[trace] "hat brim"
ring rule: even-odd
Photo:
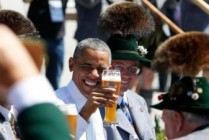
[[[115,60],[130,60],[142,62],[146,62],[151,63],[152,61],[148,59],[144,58],[143,58],[138,55],[127,53],[122,53],[124,54],[118,53],[112,53],[112,59]]]
[[[166,109],[180,111],[185,112],[189,112],[197,114],[199,113],[204,114],[209,114],[209,85],[208,80],[204,77],[197,77],[193,78],[189,77],[184,77],[180,80],[173,83],[169,90],[169,93],[162,94],[158,96],[158,100],[159,99],[162,101],[158,103],[150,106],[150,107],[155,108],[161,110]]]
[[[195,106],[197,107],[193,106],[191,107],[180,105],[180,106],[175,104],[175,102],[172,102],[168,103],[161,101],[163,102],[157,103],[159,104],[152,105],[149,107],[154,108],[160,110],[167,109],[180,111],[191,112],[205,114],[209,114],[209,110],[208,106],[204,106],[206,107],[202,106],[201,107]]]
[[[150,105],[151,108],[160,109],[158,110],[163,110],[164,108],[164,102],[160,102],[160,103],[152,105]]]

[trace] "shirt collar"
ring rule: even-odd
[[[17,114],[16,110],[13,105],[11,105],[11,109],[9,110],[6,108],[0,105],[0,111],[3,116],[4,116],[6,121],[9,121],[11,117],[11,113],[14,114],[15,119],[16,121],[16,114]]]
[[[118,105],[120,105],[122,101],[122,98],[125,102],[126,103],[128,104],[127,95],[127,91],[125,91],[122,97],[120,94],[118,97]]]
[[[68,95],[70,96],[66,97],[70,99],[70,100],[74,100],[73,101],[76,105],[78,112],[79,112],[84,105],[86,103],[87,99],[80,91],[75,84],[73,80],[71,80],[67,87],[69,93]]]

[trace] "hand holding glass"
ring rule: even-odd
[[[102,74],[102,87],[109,87],[114,88],[117,90],[113,93],[119,95],[121,82],[121,75],[119,70],[112,69],[110,70],[104,70]],[[105,115],[104,122],[105,120],[105,125],[114,124],[116,124],[116,112],[117,104],[115,104],[111,107],[105,107]]]

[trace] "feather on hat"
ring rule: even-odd
[[[154,60],[153,58],[152,65],[153,69],[158,71],[161,70],[166,70],[176,72],[182,75],[187,76],[191,76],[193,77],[197,75],[201,70],[205,68],[209,68],[209,35],[205,33],[201,32],[196,32],[192,31],[194,32],[188,32],[176,35],[172,37],[167,40],[162,44],[159,46],[155,53]]]
[[[111,5],[101,14],[99,19],[98,20],[98,30],[101,35],[106,39],[103,40],[107,40],[111,36],[114,34],[119,34],[123,36],[130,35],[135,36],[137,40],[138,39],[145,36],[149,34],[153,31],[155,26],[154,21],[148,10],[147,10],[143,7],[142,6],[132,2],[128,2],[127,1],[123,2],[117,2]]]

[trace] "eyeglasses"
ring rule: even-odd
[[[97,67],[97,68],[90,66],[92,65],[84,64],[77,64],[78,67],[82,70],[90,73],[91,72],[96,69],[98,73],[98,74],[102,74],[103,70],[104,70],[108,69],[104,67]]]
[[[140,70],[141,69],[136,66],[124,67],[126,66],[120,65],[114,65],[113,68],[121,71],[122,72],[126,70],[128,70],[129,73],[134,74],[139,74]]]

